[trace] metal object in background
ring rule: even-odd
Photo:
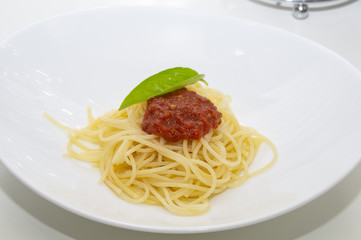
[[[304,19],[308,17],[309,13],[309,9],[307,4],[303,3],[295,3],[293,6],[292,15],[297,19]]]
[[[334,1],[335,0],[273,0],[279,3],[291,4],[293,5],[292,14],[296,19],[304,19],[308,17],[309,13],[309,9],[308,4],[313,3],[318,3]]]

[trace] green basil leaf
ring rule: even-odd
[[[119,110],[121,110],[132,105],[140,102],[145,101],[153,97],[165,94],[195,83],[198,81],[203,81],[207,85],[208,85],[204,79],[204,74],[198,74],[194,69],[179,67],[167,69],[151,76],[143,81],[132,90],[126,97],[120,106]]]

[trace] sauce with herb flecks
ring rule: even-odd
[[[147,106],[142,125],[143,131],[163,137],[167,140],[172,141],[177,141],[183,139],[199,139],[209,132],[213,127],[213,129],[217,128],[221,121],[222,114],[217,109],[215,105],[208,99],[200,95],[193,91],[188,91],[185,87],[167,94],[151,98],[147,101]]]

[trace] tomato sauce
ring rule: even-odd
[[[177,141],[183,139],[199,139],[209,132],[213,128],[217,128],[221,121],[222,114],[217,109],[215,105],[208,99],[200,95],[193,91],[189,91],[185,88],[183,88],[161,96],[154,97],[148,100],[147,106],[142,125],[143,131],[163,137],[167,140],[172,141]]]

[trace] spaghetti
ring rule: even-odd
[[[240,126],[229,106],[230,98],[217,90],[205,87],[197,83],[186,88],[210,99],[222,114],[222,123],[199,140],[181,140],[174,142],[165,139],[142,131],[141,125],[146,108],[146,102],[135,104],[120,111],[116,110],[111,111],[98,118],[94,118],[89,109],[88,113],[89,125],[81,130],[74,129],[64,126],[48,115],[49,119],[69,132],[68,152],[65,156],[90,162],[96,167],[100,169],[101,175],[100,182],[104,183],[117,195],[122,199],[131,203],[143,203],[153,205],[161,205],[174,214],[185,216],[199,215],[206,212],[210,207],[209,199],[213,196],[222,192],[228,188],[239,186],[249,178],[263,172],[273,165],[277,158],[277,149],[271,141],[251,128]],[[249,167],[253,161],[262,142],[270,145],[274,153],[273,157],[266,166],[253,172],[249,172]]]

